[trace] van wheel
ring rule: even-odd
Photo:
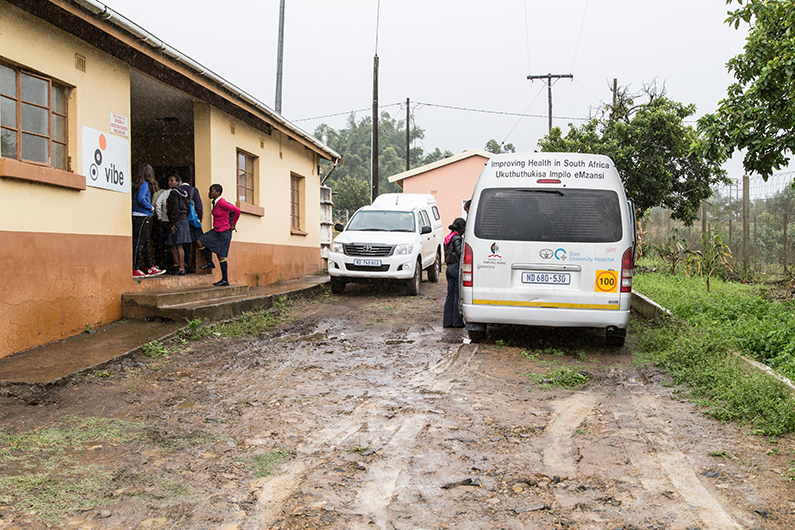
[[[484,330],[468,330],[468,336],[472,343],[481,343],[485,341],[487,336],[487,330],[483,329]]]
[[[441,269],[441,251],[437,249],[436,257],[435,261],[432,266],[428,270],[428,281],[434,283],[438,282],[439,280]]]
[[[341,294],[345,292],[346,283],[341,278],[332,276],[330,279],[330,285],[332,293],[337,294]]]
[[[624,345],[626,336],[626,330],[610,327],[612,328],[607,328],[605,337],[607,346],[614,347],[621,347]]]
[[[419,294],[420,287],[421,281],[421,277],[422,271],[421,262],[418,260],[415,266],[415,273],[413,277],[406,284],[406,292],[408,295],[415,296]]]

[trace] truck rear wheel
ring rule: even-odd
[[[428,273],[428,281],[434,283],[438,282],[439,280],[441,269],[441,251],[437,249],[435,261],[432,266],[427,269]]]

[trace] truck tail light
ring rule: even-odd
[[[462,277],[462,285],[465,287],[472,287],[473,283],[473,253],[470,245],[465,243],[464,248],[463,260],[461,273]]]
[[[632,280],[634,269],[634,263],[633,248],[629,247],[624,253],[622,257],[621,280],[621,292],[631,292],[632,288]]]

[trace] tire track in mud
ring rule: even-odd
[[[541,437],[533,444],[533,449],[541,453],[544,472],[550,477],[580,481],[586,479],[579,467],[578,429],[598,412],[602,400],[606,400],[605,406],[612,408],[620,448],[631,466],[632,480],[643,489],[640,493],[636,489],[631,492],[632,499],[621,508],[607,511],[623,521],[634,513],[644,518],[649,516],[666,519],[675,527],[696,527],[705,530],[740,530],[746,527],[736,521],[720,501],[701,482],[696,471],[688,463],[687,455],[682,452],[672,438],[672,426],[659,411],[659,397],[648,394],[644,384],[625,385],[626,392],[612,399],[601,392],[580,392],[556,402],[551,415]],[[556,489],[555,497],[559,507],[574,505],[575,498],[566,489]],[[573,511],[569,515],[584,522],[593,520],[586,514]]]
[[[540,440],[540,450],[543,455],[543,464],[549,477],[556,476],[562,478],[574,478],[577,473],[577,467],[575,459],[576,446],[574,438],[579,427],[591,413],[597,402],[597,396],[589,393],[579,393],[573,395],[557,404],[555,414],[545,428],[544,433]]]
[[[464,371],[477,351],[476,345],[464,345],[449,349],[446,355],[433,366],[411,377],[408,384],[372,389],[368,398],[360,404],[342,421],[318,431],[295,448],[295,458],[281,469],[278,475],[261,480],[257,485],[259,489],[256,515],[247,523],[246,528],[269,528],[277,522],[283,513],[284,506],[325,455],[352,439],[361,431],[375,427],[381,432],[392,431],[388,439],[377,451],[382,459],[368,467],[366,475],[355,493],[354,505],[351,510],[344,510],[360,521],[351,521],[355,528],[371,528],[374,523],[378,529],[386,529],[389,521],[388,508],[399,488],[399,478],[406,468],[408,460],[415,454],[416,439],[430,424],[429,416],[426,412],[406,413],[397,426],[394,421],[386,422],[392,415],[385,412],[396,400],[418,404],[426,402],[423,391],[435,394],[449,391],[457,375]],[[271,378],[282,379],[283,372],[291,372],[296,366],[278,368]]]
[[[743,526],[737,523],[716,498],[703,486],[696,473],[687,463],[687,456],[676,448],[669,435],[670,425],[659,418],[655,411],[657,404],[653,396],[643,395],[635,391],[628,391],[629,408],[614,412],[614,416],[621,430],[623,446],[634,467],[640,474],[639,479],[650,498],[637,500],[653,503],[655,497],[663,495],[670,497],[671,490],[677,494],[688,511],[678,510],[680,518],[686,521],[697,518],[706,530],[743,530]]]
[[[354,524],[352,530],[371,528],[372,523],[381,530],[387,530],[388,515],[387,510],[392,501],[398,487],[398,480],[406,468],[408,460],[413,456],[416,438],[428,425],[428,417],[424,415],[413,415],[406,418],[387,444],[379,452],[385,454],[386,458],[369,467],[366,478],[357,493],[355,503],[355,511],[366,520],[360,524]]]

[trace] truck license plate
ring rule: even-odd
[[[354,259],[354,266],[360,266],[377,267],[381,266],[381,260],[377,259]]]

